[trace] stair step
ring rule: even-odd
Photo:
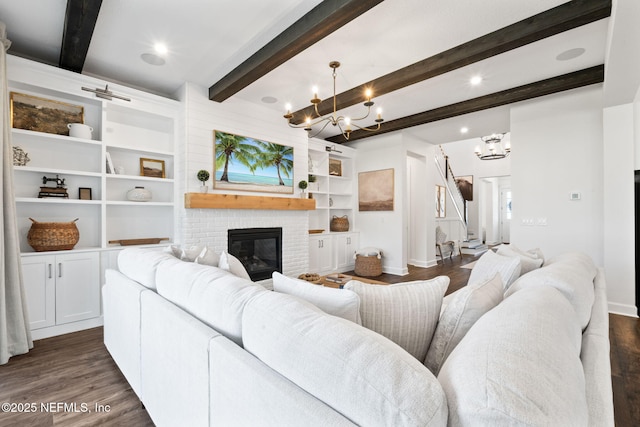
[[[489,249],[487,245],[481,245],[473,248],[463,247],[461,248],[461,252],[464,254],[478,256],[476,255],[480,255],[484,253]]]

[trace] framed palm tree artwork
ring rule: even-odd
[[[277,193],[293,193],[293,168],[294,162],[293,147],[278,144],[216,130],[214,130],[214,168],[215,172],[214,189]]]

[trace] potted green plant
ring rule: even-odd
[[[197,173],[197,177],[199,181],[201,181],[202,185],[200,188],[200,192],[203,193],[207,193],[208,191],[208,187],[206,184],[210,177],[210,173],[206,170],[199,170]]]
[[[306,192],[308,185],[307,181],[303,180],[298,183],[298,186],[301,190],[301,196],[302,198],[306,198],[307,197]]]
[[[309,192],[315,192],[319,191],[319,185],[317,182],[317,177],[314,175],[308,175],[309,187]]]

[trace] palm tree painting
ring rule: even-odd
[[[284,193],[293,193],[293,148],[291,147],[224,132],[220,131],[214,131],[215,158],[214,165],[215,173],[214,188],[220,189]]]

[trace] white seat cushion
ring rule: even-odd
[[[499,304],[503,298],[503,285],[500,275],[496,272],[493,277],[483,282],[466,286],[454,294],[441,315],[424,363],[434,374],[438,375],[441,366],[449,355],[479,318]]]
[[[266,292],[251,299],[246,306],[243,317],[243,338],[246,349],[273,369],[309,393],[333,408],[357,425],[368,426],[442,426],[447,424],[447,406],[440,384],[427,368],[391,341],[352,322],[327,314],[305,301],[275,292]],[[300,420],[300,425],[304,425],[304,420]]]
[[[332,315],[337,316],[361,325],[360,311],[360,298],[355,292],[345,289],[331,288],[313,284],[306,281],[288,277],[276,272],[272,273],[274,291],[295,296],[311,303],[325,312]]]
[[[353,280],[345,284],[344,288],[355,292],[360,298],[360,312],[363,326],[376,332],[388,338],[403,348],[420,361],[424,361],[438,321],[443,297],[449,283],[449,278],[445,276],[440,276],[432,280],[408,282],[391,285],[372,285]]]

